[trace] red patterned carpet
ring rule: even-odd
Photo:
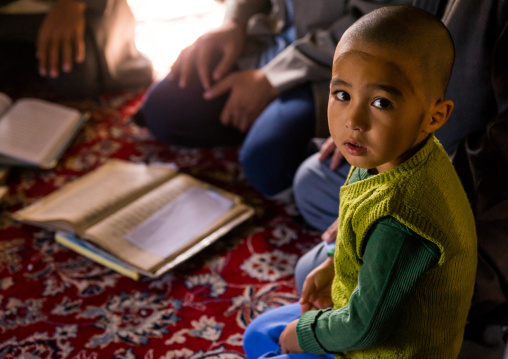
[[[0,214],[0,358],[194,358],[243,358],[242,337],[246,325],[261,312],[297,300],[293,275],[296,259],[319,240],[318,233],[305,230],[297,223],[294,203],[279,203],[266,200],[245,182],[237,158],[237,149],[193,150],[167,147],[153,140],[146,131],[131,124],[130,117],[139,105],[141,94],[104,99],[101,105],[93,104],[92,118],[81,132],[55,170],[15,169],[8,178],[9,193],[3,202]],[[109,158],[119,158],[134,161],[152,161],[175,162],[182,171],[241,195],[256,209],[256,216],[180,267],[158,279],[134,281],[87,259],[56,243],[52,232],[11,222],[9,214],[104,163]]]

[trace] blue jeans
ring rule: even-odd
[[[300,317],[300,305],[295,303],[270,310],[262,314],[253,320],[248,326],[244,334],[243,341],[244,349],[248,359],[263,358],[290,359],[334,359],[334,355],[317,355],[308,353],[290,354],[281,354],[280,350],[279,341],[280,334],[290,322]]]
[[[298,167],[305,158],[308,145],[314,133],[315,125],[313,94],[309,84],[296,89],[282,95],[270,104],[258,118],[246,136],[240,152],[240,160],[247,178],[256,189],[267,196],[272,196],[290,187]]]

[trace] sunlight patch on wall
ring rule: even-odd
[[[166,75],[182,49],[190,45],[202,34],[218,26],[222,23],[224,12],[223,5],[213,0],[128,0],[137,22],[136,33],[136,44],[139,50],[148,56],[153,63],[156,79],[161,79]]]

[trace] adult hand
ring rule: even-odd
[[[304,282],[301,297],[299,301],[301,305],[301,311],[302,315],[309,310],[322,309],[329,308],[333,306],[331,295],[331,288],[334,276],[334,264],[333,257],[328,257],[327,259],[308,274]]]
[[[183,50],[180,54],[172,67],[169,77],[172,80],[178,80],[181,88],[187,87],[191,72],[195,65],[202,86],[207,90],[211,87],[211,79],[217,81],[221,79],[229,72],[240,56],[245,42],[245,31],[241,25],[232,21],[228,21],[218,28],[207,33],[198,38],[193,44]],[[219,62],[210,74],[211,61],[217,52],[220,54],[221,58]]]
[[[225,125],[231,125],[239,129],[240,131],[245,132],[250,128],[256,119],[268,105],[272,101],[277,97],[277,91],[270,83],[266,77],[262,69],[235,72],[229,75],[217,83],[204,94],[204,99],[212,99],[229,91],[230,94],[220,116],[221,123]]]
[[[43,76],[48,76],[55,78],[59,76],[59,71],[60,65],[63,72],[72,72],[73,62],[82,63],[85,59],[85,42],[84,38],[85,28],[85,12],[86,6],[83,2],[74,0],[57,0],[53,5],[39,29],[37,43],[37,49],[36,56],[39,62],[39,73]]]
[[[335,241],[337,236],[338,230],[338,219],[336,219],[327,229],[321,236],[321,239],[327,243],[331,243]]]
[[[300,347],[298,341],[296,329],[298,321],[298,319],[288,324],[284,330],[281,334],[279,338],[279,342],[281,349],[282,354],[300,353],[304,353]]]
[[[321,148],[319,154],[318,158],[321,162],[327,160],[331,155],[332,157],[329,169],[336,170],[343,161],[344,157],[340,151],[337,148],[331,136],[324,143]]]

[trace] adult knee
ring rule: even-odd
[[[322,196],[319,195],[319,187],[322,181],[320,177],[320,173],[316,170],[317,163],[315,158],[310,157],[301,164],[297,170],[293,183],[293,191],[296,204],[300,213],[307,223],[319,230],[323,231],[327,229],[329,224],[324,223],[322,216],[322,212],[320,208],[322,204]]]
[[[336,170],[330,170],[330,160],[322,162],[318,160],[318,153],[304,161],[297,170],[293,184],[293,190],[296,203],[299,210],[304,219],[311,225],[317,229],[324,231],[337,219],[339,204],[339,194],[340,188],[345,182],[349,173],[350,165],[345,162]]]
[[[223,126],[220,122],[219,117],[227,98],[227,94],[209,101],[202,98],[203,89],[200,83],[194,79],[186,88],[180,88],[176,80],[171,80],[167,78],[151,86],[149,90],[140,111],[145,125],[155,138],[170,145],[196,147],[231,146],[240,144],[244,135],[231,126]]]
[[[144,124],[153,136],[160,141],[169,144],[174,144],[175,140],[174,135],[177,129],[180,125],[179,122],[178,109],[175,109],[171,98],[173,88],[169,83],[168,79],[165,79],[152,85],[149,89],[144,99],[140,112],[142,115]]]
[[[245,142],[239,153],[239,160],[242,166],[246,178],[252,185],[255,188],[265,196],[273,196],[287,188],[289,183],[291,183],[291,178],[285,171],[285,167],[281,168],[273,164],[269,152],[262,146],[257,146]]]

